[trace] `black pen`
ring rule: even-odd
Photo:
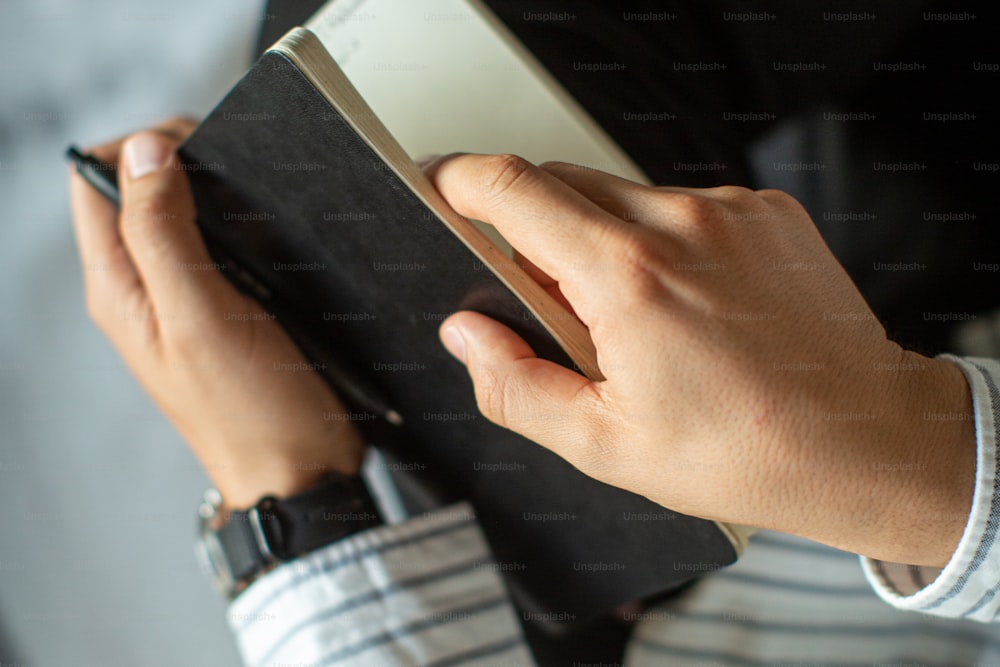
[[[119,192],[117,182],[117,170],[116,166],[101,161],[92,155],[83,153],[75,146],[70,146],[66,152],[66,157],[75,164],[77,173],[89,184],[116,206],[120,206]]]
[[[326,375],[334,385],[334,389],[361,408],[369,410],[391,424],[398,426],[404,422],[401,414],[387,403],[373,387],[345,369],[340,363],[332,362],[332,373]],[[101,161],[91,154],[85,154],[75,146],[70,146],[66,152],[66,157],[74,163],[78,174],[116,207],[120,207],[120,199],[117,181],[117,167]],[[259,283],[254,291],[259,298],[267,292],[261,292]],[[225,265],[236,264],[231,262],[221,262]]]

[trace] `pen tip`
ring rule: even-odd
[[[389,410],[385,415],[385,419],[390,423],[396,426],[400,426],[403,422],[403,418],[397,411],[393,410]]]

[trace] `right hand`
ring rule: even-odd
[[[687,514],[791,532],[872,557],[916,564],[944,565],[961,536],[972,499],[976,446],[971,421],[927,421],[926,413],[972,414],[967,381],[955,365],[905,351],[891,341],[798,202],[783,192],[727,187],[700,190],[648,187],[591,169],[553,162],[540,168],[512,156],[457,155],[426,167],[440,193],[461,215],[491,223],[529,262],[527,270],[589,328],[606,381],[596,382],[536,356],[524,340],[502,324],[472,312],[458,313],[441,324],[442,342],[468,367],[483,415],[551,449],[588,474]],[[928,516],[953,517],[929,523]]]
[[[70,176],[73,217],[84,274],[86,303],[92,318],[110,339],[138,379],[191,446],[222,495],[227,508],[247,508],[265,495],[290,496],[306,489],[326,473],[336,471],[354,475],[359,469],[364,448],[359,432],[347,418],[342,404],[273,318],[252,299],[236,291],[216,269],[197,229],[191,192],[174,150],[195,126],[192,121],[177,118],[140,134],[91,149],[100,160],[118,164],[122,206],[120,214],[74,171]]]

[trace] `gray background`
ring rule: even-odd
[[[249,65],[263,7],[263,0],[173,0],[166,2],[39,0],[5,0],[0,3],[0,337],[0,629],[0,662],[34,666],[235,665],[240,663],[225,623],[225,606],[199,572],[192,549],[196,505],[208,481],[181,440],[125,369],[114,350],[86,317],[82,298],[81,269],[70,224],[63,153],[68,143],[98,144],[176,113],[204,115]]]
[[[78,259],[70,224],[63,153],[68,143],[97,144],[180,112],[202,117],[249,65],[264,0],[143,0],[0,0],[0,383],[0,663],[42,667],[72,665],[83,667],[239,665],[225,621],[225,606],[199,573],[192,551],[195,506],[208,481],[182,441],[135,382],[84,312]],[[763,175],[774,156],[814,151],[838,155],[838,136],[809,134],[800,126],[779,128],[754,152],[755,163]],[[841,199],[846,184],[827,174],[821,183],[809,175],[770,174],[761,184],[786,189],[820,209]],[[1000,314],[963,329],[959,349],[989,356],[1000,354]],[[827,229],[830,243],[846,242]]]

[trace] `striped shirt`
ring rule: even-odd
[[[703,578],[681,596],[633,615],[634,627],[623,663],[631,667],[656,665],[835,666],[1000,665],[1000,634],[990,622],[1000,616],[1000,498],[996,455],[1000,412],[1000,364],[992,360],[945,357],[963,368],[972,390],[977,437],[977,477],[973,505],[964,534],[950,562],[942,569],[877,562],[776,532],[759,532],[739,561],[726,570]],[[448,665],[535,665],[472,508],[463,504],[360,533],[277,568],[255,582],[229,606],[229,621],[246,665],[250,667]]]

